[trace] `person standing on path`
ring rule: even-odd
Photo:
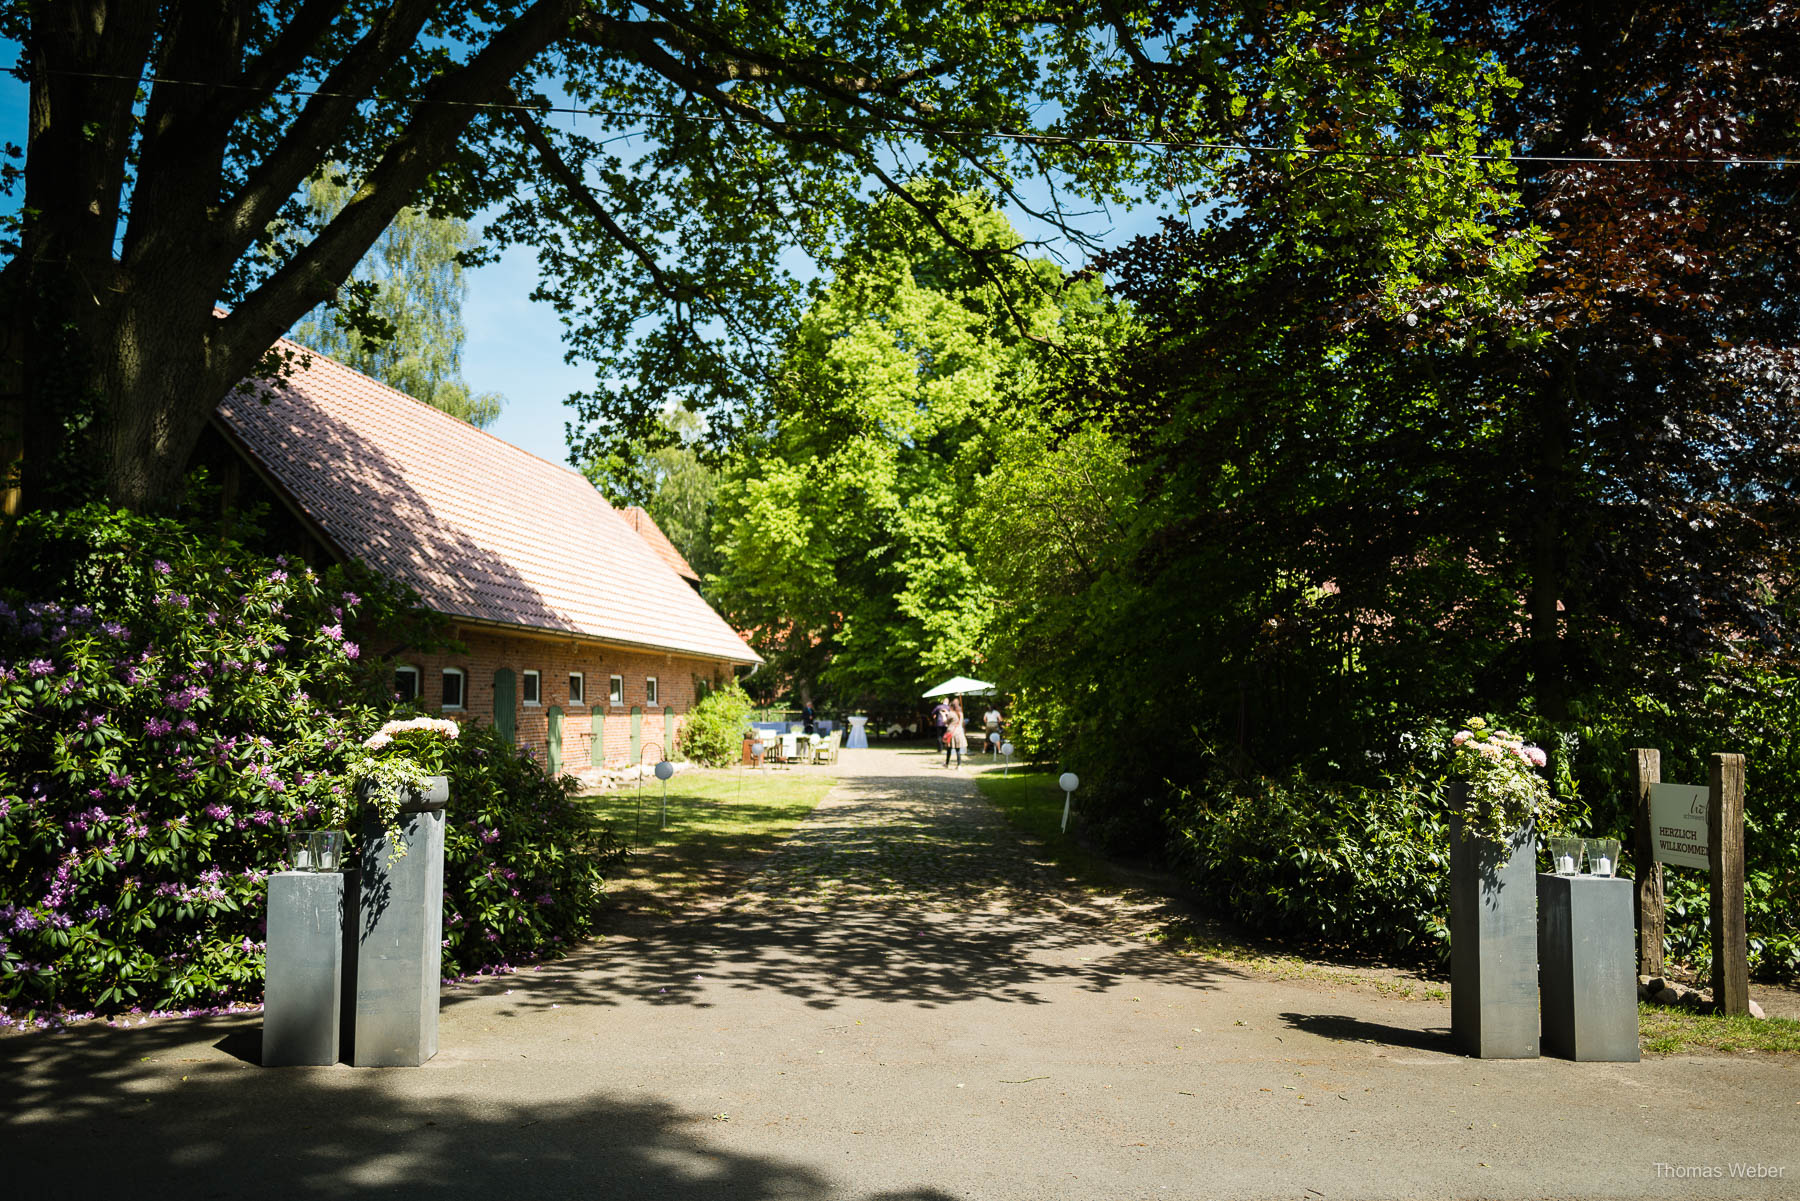
[[[985,749],[991,754],[997,754],[1003,734],[1002,727],[1003,719],[997,703],[990,702],[983,716]]]
[[[959,710],[952,708],[946,712],[944,740],[946,755],[944,767],[949,768],[952,752],[956,758],[956,766],[960,768],[962,755],[967,746],[962,714]]]

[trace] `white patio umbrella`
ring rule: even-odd
[[[926,698],[954,695],[981,694],[991,692],[994,686],[990,683],[962,676],[958,676],[939,684],[922,695]]]

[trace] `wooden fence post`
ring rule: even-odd
[[[1744,799],[1745,788],[1744,757],[1740,754],[1714,754],[1711,758],[1708,817],[1713,996],[1721,1014],[1748,1014],[1749,1006],[1745,896]]]
[[[1635,911],[1638,939],[1638,973],[1644,976],[1662,976],[1664,968],[1665,903],[1661,863],[1655,857],[1655,834],[1650,813],[1650,785],[1660,783],[1660,749],[1638,748],[1631,751],[1631,784],[1635,805],[1633,856],[1637,874],[1635,889]]]

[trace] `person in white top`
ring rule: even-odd
[[[997,706],[990,704],[983,716],[986,748],[990,754],[997,754],[1001,740],[999,736],[1002,732],[1002,715]]]

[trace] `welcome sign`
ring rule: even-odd
[[[1708,825],[1709,787],[1661,783],[1649,785],[1650,812],[1655,860],[1672,865],[1710,870]]]

